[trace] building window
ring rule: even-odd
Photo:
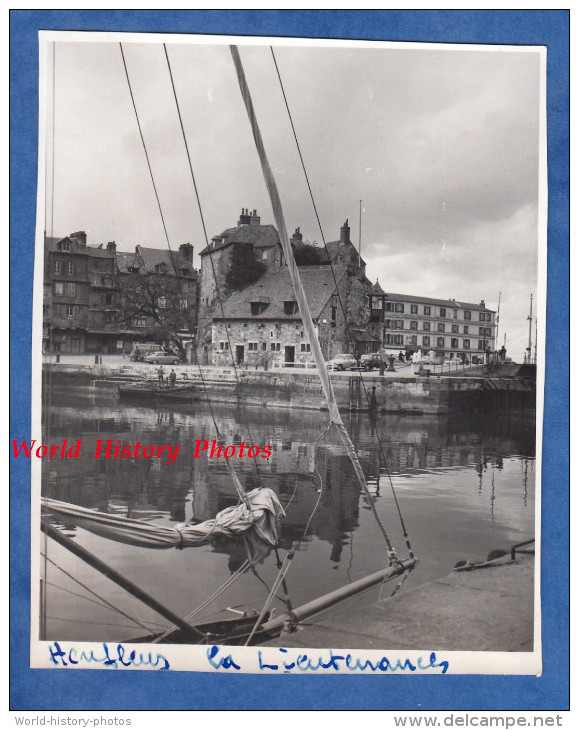
[[[451,348],[458,348],[458,338],[452,338],[451,341]]]
[[[223,351],[228,351],[229,349],[229,342],[227,341],[220,341],[219,344],[219,349]]]
[[[64,262],[56,260],[58,261],[54,261],[53,266],[53,273],[57,274],[61,274],[62,272],[62,263]]]
[[[292,315],[298,312],[298,305],[296,301],[290,300],[292,301],[284,301],[284,314],[288,315]]]
[[[453,333],[458,334],[459,330],[459,326],[457,324],[453,324],[451,327],[452,334]]]
[[[388,329],[404,329],[404,320],[393,320],[387,319],[385,322],[385,328]]]
[[[430,316],[431,312],[431,307],[426,305],[423,307],[423,311],[424,315],[429,316]]]
[[[394,307],[394,311],[398,313],[404,313],[404,304],[400,303],[395,303]]]
[[[267,349],[267,345],[264,341],[262,344],[262,349],[261,347],[262,351],[268,350]]]
[[[100,260],[97,259],[92,262],[93,264],[93,269],[95,270],[99,270],[100,268]],[[121,346],[122,348],[122,345]]]
[[[76,295],[76,283],[70,282],[65,283],[65,288],[66,296],[75,297]]]
[[[183,298],[179,300],[179,308],[182,310],[187,310],[188,308],[188,300]]]
[[[258,349],[258,343],[256,342],[249,342],[248,345],[248,350],[251,351],[257,351]]]
[[[73,317],[74,315],[74,305],[73,305],[67,304],[69,305],[65,305],[65,313],[67,317]]]
[[[54,287],[54,292],[55,296],[63,296],[64,294],[64,283],[60,282],[55,282]]]
[[[411,314],[413,314],[417,315],[418,313],[418,305],[416,304],[411,304]]]
[[[272,342],[270,345],[270,348],[272,352],[280,352],[281,346],[279,342],[275,343]]]
[[[308,353],[311,351],[310,344],[308,343],[301,343],[300,351],[303,353]]]
[[[393,303],[391,302],[385,302],[384,307],[385,311],[394,311],[393,308]]]
[[[470,349],[470,339],[464,339],[463,342],[463,348],[466,349]]]
[[[479,340],[478,343],[478,350],[483,351],[486,349],[488,343],[487,342],[483,340]]]
[[[444,348],[445,344],[445,338],[443,337],[437,337],[437,347],[440,348]]]
[[[463,329],[463,334],[469,334],[469,328],[468,326],[464,326]]]
[[[417,335],[413,335],[408,338],[408,343],[411,345],[416,346],[417,344]]]
[[[336,306],[332,306],[331,309],[331,320],[334,325],[336,321],[336,319],[337,310]]]
[[[143,327],[146,326],[146,318],[144,317],[135,317],[133,320],[135,326],[139,327]]]
[[[440,309],[440,317],[446,318],[446,308],[442,307]]]
[[[262,262],[267,262],[268,258],[268,254],[267,250],[263,250],[261,256]]]
[[[430,322],[423,322],[423,330],[426,331],[430,331],[431,327]]]
[[[250,302],[251,310],[251,314],[254,316],[258,315],[265,311],[268,305],[267,303],[256,301]]]
[[[438,332],[445,332],[445,323],[438,323],[438,324],[437,328]]]
[[[422,346],[427,347],[431,346],[430,345],[430,337],[428,336],[423,336],[422,339]]]
[[[491,337],[492,335],[491,336],[492,331],[491,328],[484,328],[484,333],[483,333],[485,337]]]
[[[467,310],[467,311],[464,312],[464,320],[471,320],[471,312]]]
[[[71,245],[70,241],[62,241],[59,246],[60,250],[63,251],[70,251],[71,249]]]
[[[486,321],[486,316],[484,312],[480,312],[479,315],[479,321],[482,322]]]
[[[418,321],[410,321],[410,330],[418,330]]]
[[[65,274],[70,275],[74,274],[75,269],[74,264],[73,262],[69,261],[67,261],[65,265]]]
[[[159,309],[166,309],[167,307],[167,298],[164,296],[158,297],[157,304],[157,305]]]
[[[113,295],[109,293],[107,293],[104,298],[105,300],[105,305],[112,305],[113,301]]]
[[[455,309],[453,311],[453,316],[456,320],[458,317],[458,311],[459,310]]]

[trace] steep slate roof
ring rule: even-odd
[[[296,300],[288,269],[284,268],[267,272],[256,282],[228,296],[223,303],[223,316],[219,307],[212,319],[272,320],[301,321],[299,311],[292,315],[284,313],[284,302]],[[332,272],[327,267],[315,266],[299,267],[300,276],[313,320],[320,316],[329,299],[335,293],[336,288]],[[264,311],[256,315],[251,315],[251,302],[266,301],[270,302]],[[345,274],[344,270],[336,270],[338,285]]]
[[[170,251],[166,248],[156,248],[137,246],[137,253],[143,264],[144,269],[148,272],[155,273],[157,264],[165,264],[167,268],[167,273],[175,273],[175,268],[179,274],[183,269],[194,270],[191,264],[178,250]]]
[[[175,268],[180,275],[183,269],[187,269],[191,273],[195,272],[190,262],[178,251],[170,251],[167,249],[146,247],[138,245],[136,252],[116,252],[117,267],[121,273],[129,273],[131,268],[138,268],[140,273],[157,273],[156,266],[160,264],[165,264],[167,274],[175,274]]]
[[[393,293],[384,293],[384,299],[400,303],[404,302],[424,304],[429,304],[451,308],[457,308],[488,312],[494,312],[494,311],[479,303],[460,302],[455,300],[449,299],[448,300]]]
[[[256,248],[269,248],[279,243],[279,237],[275,226],[269,224],[265,225],[261,225],[249,224],[227,229],[218,236],[213,237],[212,244],[201,251],[199,255],[203,255],[211,251],[219,250],[233,243],[250,243]]]
[[[351,260],[355,259],[357,261],[359,255],[357,250],[353,243],[349,241],[346,243],[340,240],[327,242],[326,245],[330,260],[334,263],[340,253],[348,253],[348,258]],[[361,263],[365,266],[366,262],[360,256]]]
[[[129,252],[117,251],[115,257],[118,270],[122,273],[130,273],[130,269],[136,266],[140,266],[142,265],[136,254],[133,252]]]

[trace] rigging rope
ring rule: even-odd
[[[182,290],[182,283],[176,269],[176,265],[164,217],[160,200],[155,182],[150,160],[139,117],[130,80],[128,69],[123,49],[122,43],[119,44],[124,68],[131,99],[143,148],[161,219],[174,272]],[[203,389],[210,412],[217,438],[221,446],[225,444],[217,424],[208,393],[208,389],[195,350],[195,358],[199,372]],[[226,459],[226,465],[231,477],[240,500],[251,510],[251,507],[245,491],[230,461]]]
[[[346,449],[359,482],[369,501],[377,523],[386,543],[390,561],[397,561],[394,548],[371,499],[364,474],[357,456],[355,448],[343,423],[335,398],[332,385],[309,309],[291,246],[288,239],[282,206],[274,176],[269,164],[238,49],[236,46],[229,46],[236,70],[241,94],[247,113],[256,147],[259,157],[266,186],[272,206],[281,245],[285,255],[290,276],[302,318],[303,325],[306,331],[328,406],[331,421],[335,426]]]
[[[334,281],[335,289],[343,316],[348,340],[352,348],[354,343],[345,309],[340,292],[334,268],[327,245],[322,225],[315,200],[296,131],[274,50],[270,45],[270,49],[283,97],[299,157],[306,181],[310,197],[315,215]],[[383,446],[377,429],[376,435],[382,460],[384,465],[400,520],[409,555],[413,557],[413,553],[404,521],[385,456]],[[370,400],[363,377],[359,376],[368,405]]]
[[[43,554],[46,560],[72,580],[83,588],[89,593],[97,598],[107,607],[138,625],[141,628],[145,630],[153,636],[155,632],[150,627],[126,613],[102,597],[83,583],[69,572],[56,563],[53,559],[48,558],[46,554]]]
[[[224,318],[224,311],[223,304],[219,290],[219,286],[212,254],[209,244],[209,240],[197,184],[194,172],[190,153],[174,81],[173,75],[166,44],[163,44],[166,59],[181,130],[186,152],[191,177],[193,185],[201,222],[203,233],[215,283],[215,289],[219,303],[222,315]],[[242,396],[242,388],[229,334],[229,328],[225,322],[225,331],[232,362],[235,377],[239,390],[236,394],[237,396],[238,404],[241,408],[250,441],[253,441],[244,402]],[[261,484],[261,477],[257,457],[256,455],[253,460],[258,479]]]

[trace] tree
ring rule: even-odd
[[[133,330],[138,326],[144,337],[156,342],[184,356],[184,350],[179,332],[185,331],[193,333],[195,325],[197,283],[196,279],[167,274],[147,273],[131,273],[119,275],[119,288],[121,292],[122,305],[121,322]]]
[[[234,291],[242,289],[257,280],[266,272],[266,265],[256,259],[251,245],[246,246],[237,244],[233,248],[230,260],[230,264],[225,277],[225,284],[228,291]]]
[[[297,266],[316,265],[322,264],[327,262],[327,256],[325,250],[318,247],[315,242],[313,244],[307,241],[298,245],[294,245],[294,256]]]

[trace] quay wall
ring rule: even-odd
[[[534,383],[519,379],[460,376],[421,376],[388,374],[343,372],[330,374],[337,402],[341,410],[368,410],[368,397],[375,386],[378,406],[381,412],[438,415],[444,414],[454,407],[463,407],[473,409],[508,406],[526,409],[534,407],[535,392]],[[320,382],[314,370],[289,369],[268,371],[237,370],[237,376],[232,367],[222,367],[179,365],[175,368],[179,382],[192,382],[207,387],[212,401],[230,403],[239,395],[248,406],[326,410],[326,404]],[[43,367],[43,385],[72,383],[117,384],[157,380],[157,367],[140,363],[106,364],[65,364],[45,363]],[[171,367],[165,367],[165,373],[170,372]]]

